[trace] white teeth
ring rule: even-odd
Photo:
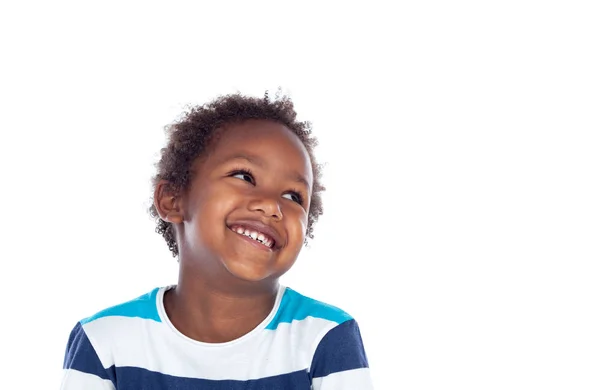
[[[261,243],[267,247],[271,249],[273,245],[273,241],[268,238],[263,234],[258,232],[249,230],[242,227],[238,227],[234,229],[232,229],[233,231],[241,235],[244,235],[253,239]]]

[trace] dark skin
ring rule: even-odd
[[[156,188],[154,202],[161,218],[174,225],[179,249],[180,268],[178,286],[166,293],[164,299],[165,310],[174,326],[185,335],[201,342],[220,343],[237,339],[257,327],[273,309],[280,277],[292,267],[304,243],[313,178],[309,155],[299,139],[285,126],[275,122],[260,120],[249,120],[239,124],[231,124],[221,129],[205,155],[197,159],[192,168],[194,177],[189,189],[181,194],[172,193],[167,182],[160,182]]]

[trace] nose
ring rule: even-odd
[[[248,206],[251,211],[261,212],[266,216],[274,219],[278,221],[282,219],[283,215],[280,206],[279,202],[274,198],[265,196],[261,196],[254,199],[250,202]]]

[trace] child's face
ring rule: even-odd
[[[284,126],[271,121],[252,120],[241,123],[229,125],[220,134],[207,156],[194,163],[195,176],[190,189],[184,198],[184,228],[180,243],[185,246],[185,252],[192,254],[191,259],[201,267],[218,267],[214,271],[225,269],[235,277],[248,281],[256,281],[277,278],[289,270],[295,261],[304,243],[313,178],[309,155],[297,136]]]

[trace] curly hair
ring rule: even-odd
[[[263,98],[246,96],[239,93],[222,96],[206,104],[189,108],[177,121],[166,127],[168,141],[166,146],[160,151],[160,159],[156,165],[157,171],[151,182],[153,194],[158,183],[165,179],[169,184],[169,190],[177,194],[188,189],[193,178],[191,167],[195,160],[206,152],[216,131],[227,125],[253,119],[274,121],[285,126],[298,136],[308,152],[313,172],[313,183],[306,236],[314,239],[313,226],[323,212],[321,193],[325,188],[321,183],[322,166],[316,163],[314,152],[317,141],[312,134],[311,122],[301,122],[296,119],[297,115],[290,97],[278,93],[272,99],[267,91]],[[156,232],[162,235],[175,258],[179,253],[173,226],[159,217],[157,210],[153,203],[148,212],[156,223]]]

